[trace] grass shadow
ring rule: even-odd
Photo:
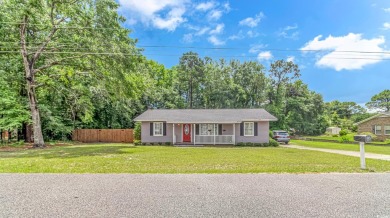
[[[49,159],[54,158],[58,158],[62,159],[83,157],[115,155],[122,154],[130,154],[135,152],[135,150],[132,150],[138,147],[127,145],[102,145],[96,144],[94,145],[90,145],[68,146],[62,146],[54,147],[43,149],[31,149],[15,151],[6,151],[0,152],[0,158],[37,158],[37,157]]]

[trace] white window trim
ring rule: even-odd
[[[254,127],[254,122],[244,122],[244,136],[254,136],[254,130],[255,132]],[[251,124],[252,126],[252,134],[248,135],[250,134],[246,134],[245,127],[246,124]]]
[[[390,126],[388,126],[386,126],[388,125],[384,126],[384,134],[386,135],[390,135],[390,132],[389,134],[385,134],[387,133],[385,132],[390,130],[390,129]],[[389,128],[387,131],[386,129],[386,127],[388,127]]]
[[[164,127],[163,122],[153,122],[153,136],[163,136],[164,128],[163,130]],[[156,134],[156,124],[160,124],[161,126],[161,134]]]
[[[219,124],[212,124],[206,123],[201,123],[203,124],[199,124],[199,134],[197,135],[202,136],[218,136],[219,128]],[[207,126],[207,130],[206,133],[210,133],[210,134],[202,134],[202,126],[203,126],[205,125]],[[212,125],[211,127],[213,130],[214,126],[215,125],[214,134],[211,134],[211,132],[212,131],[208,131],[210,125]]]
[[[382,135],[382,126],[378,125],[375,125],[375,134],[374,132],[375,135]],[[377,127],[380,127],[380,130],[377,129]],[[378,134],[377,133],[377,131],[380,131],[380,133]]]

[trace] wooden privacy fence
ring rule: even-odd
[[[89,142],[121,142],[132,143],[134,139],[133,133],[133,129],[78,129],[73,131],[72,136],[72,141]]]

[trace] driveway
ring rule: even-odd
[[[95,174],[0,174],[0,217],[390,217],[390,174],[366,174],[191,174]]]
[[[360,152],[354,151],[339,150],[333,149],[316,148],[303,146],[290,144],[291,145],[280,145],[281,147],[298,149],[305,150],[309,150],[325,152],[330,153],[340,154],[349,156],[360,157]],[[388,155],[372,153],[365,152],[365,158],[390,161],[390,155]]]

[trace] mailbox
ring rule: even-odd
[[[359,142],[363,142],[368,143],[366,142],[371,142],[371,136],[369,135],[355,135],[354,138],[355,141]]]

